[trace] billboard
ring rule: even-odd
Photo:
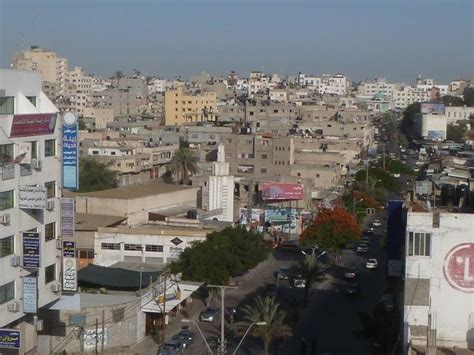
[[[15,115],[14,114],[10,133],[10,137],[25,137],[39,135],[45,135],[54,133],[55,126],[57,113],[48,113],[46,114],[29,114]]]
[[[37,306],[38,308],[37,301],[37,277],[31,276],[25,276],[23,279],[23,313],[37,313]]]
[[[19,207],[23,209],[46,209],[46,187],[38,186],[19,186]]]
[[[266,223],[269,223],[274,225],[272,228],[275,230],[281,231],[285,233],[296,233],[297,229],[297,224],[296,220],[297,214],[296,209],[284,208],[276,209],[266,209],[264,215]]]
[[[77,292],[77,266],[75,254],[75,241],[63,241],[63,261],[62,265],[63,269],[62,287],[63,291],[72,292]]]
[[[285,183],[261,183],[259,187],[262,192],[262,200],[300,200],[304,199],[304,189],[303,185],[299,184]]]
[[[0,329],[0,349],[20,349],[21,343],[21,333],[19,330],[9,329]]]
[[[444,140],[445,138],[445,133],[444,131],[440,131],[428,130],[428,134],[427,137],[428,139],[437,140]]]
[[[77,116],[71,112],[67,112],[63,117],[62,123],[62,162],[63,184],[63,188],[74,190],[79,190],[78,165],[78,127]]]
[[[59,234],[63,237],[74,237],[75,215],[75,211],[74,198],[60,198],[60,227],[61,233]]]
[[[252,209],[251,212],[251,223],[260,223],[261,221],[261,216],[263,212],[261,209]],[[248,220],[248,212],[247,208],[240,208],[239,213],[239,222],[242,226],[243,225],[247,224]]]
[[[39,233],[35,232],[23,232],[23,267],[28,268],[40,268],[40,237]]]
[[[444,104],[436,103],[421,103],[421,113],[424,114],[431,114],[444,115],[445,113],[445,106]]]

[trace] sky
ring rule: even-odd
[[[243,76],[254,70],[294,75],[301,71],[309,74],[344,73],[356,81],[381,77],[394,81],[414,82],[417,74],[444,84],[460,77],[471,78],[474,74],[474,0],[199,0],[127,0],[0,0],[0,66],[7,69],[14,53],[33,45],[52,50],[69,59],[70,66],[80,66],[90,73],[109,76],[120,70],[126,74],[136,69],[147,75],[171,78],[180,75],[187,78],[204,70],[215,75],[226,74],[232,70]]]

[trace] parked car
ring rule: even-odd
[[[344,278],[349,279],[353,279],[357,278],[359,274],[359,270],[357,268],[353,267],[346,269],[344,273]]]
[[[350,283],[352,284],[348,284],[345,288],[345,295],[350,297],[354,297],[359,296],[361,292],[360,287],[360,285],[356,283]]]
[[[366,263],[366,268],[369,269],[376,269],[378,267],[378,263],[376,259],[372,258],[370,259],[368,259]]]
[[[279,269],[277,273],[277,277],[278,279],[282,279],[287,280],[289,278],[290,274],[290,269],[287,267],[283,267]]]
[[[388,312],[392,312],[394,307],[394,298],[392,294],[384,294],[381,298],[379,303],[383,305],[384,309]]]
[[[189,348],[189,347],[193,342],[194,338],[194,334],[192,331],[186,330],[181,330],[179,333],[174,336],[173,335],[173,339],[178,340],[183,343],[183,348]]]
[[[368,251],[368,245],[366,244],[359,244],[357,248],[357,252],[362,253],[367,253]]]
[[[304,288],[306,280],[300,275],[295,275],[292,279],[292,283],[293,287],[298,288]]]
[[[199,320],[202,322],[214,322],[214,321],[217,317],[219,313],[219,309],[217,308],[207,308],[206,310],[200,313]]]
[[[373,226],[376,227],[381,227],[382,225],[381,221],[379,219],[375,219],[372,223]]]
[[[182,342],[176,339],[172,339],[161,346],[158,355],[182,355],[183,353],[183,346]]]

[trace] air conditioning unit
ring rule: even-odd
[[[60,292],[61,290],[61,285],[58,283],[53,283],[51,286],[51,291],[55,293]]]
[[[31,164],[31,166],[33,169],[40,170],[42,169],[42,161],[38,159],[32,159]]]
[[[4,214],[0,214],[0,224],[2,224],[6,225],[10,223],[10,214],[6,213]]]
[[[51,201],[47,201],[46,205],[46,209],[50,211],[53,210],[54,210],[55,205],[55,201],[53,200],[49,200]]]
[[[10,265],[14,267],[17,267],[21,265],[21,257],[18,255],[13,255],[12,257],[11,255],[10,261]]]
[[[62,241],[61,239],[57,239],[56,242],[56,248],[61,250],[62,248]]]
[[[36,330],[37,332],[41,332],[43,329],[43,320],[37,320],[36,323]]]
[[[20,303],[18,301],[14,301],[14,302],[8,304],[7,306],[7,310],[10,312],[14,313],[19,312],[20,308]]]

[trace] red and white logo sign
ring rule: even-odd
[[[462,243],[451,249],[446,255],[443,270],[445,277],[448,282],[452,287],[464,292],[474,292],[474,243]]]

